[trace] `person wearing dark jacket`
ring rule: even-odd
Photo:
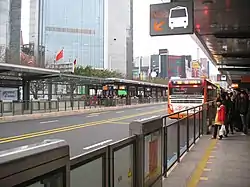
[[[229,133],[229,128],[231,132],[233,135],[233,124],[232,120],[233,110],[233,101],[232,103],[231,99],[228,94],[226,94],[225,99],[223,101],[223,105],[225,106],[226,110],[226,119],[225,123],[226,131],[225,137],[226,135],[226,138]]]
[[[236,106],[239,112],[242,124],[241,128],[239,129],[245,134],[249,133],[248,132],[248,128],[247,125],[246,118],[248,111],[249,100],[248,99],[246,96],[247,94],[243,91],[241,91],[240,96],[237,101],[237,105]]]

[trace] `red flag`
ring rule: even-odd
[[[76,58],[73,63],[74,65],[75,66],[77,62],[76,63]]]
[[[64,55],[63,50],[63,49],[58,53],[57,53],[56,57],[56,61],[57,61],[63,58]]]

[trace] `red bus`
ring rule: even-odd
[[[200,105],[206,102],[213,101],[216,99],[217,95],[217,91],[218,87],[213,83],[210,81],[206,79],[196,78],[177,78],[175,79],[170,79],[168,87],[168,114],[172,114],[177,112],[183,110],[196,106]],[[182,118],[186,116],[186,113],[181,113],[180,115],[179,113],[179,118]],[[173,115],[169,117],[177,120],[178,116],[178,115]]]

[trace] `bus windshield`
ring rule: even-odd
[[[170,91],[170,95],[178,95],[182,94],[189,95],[203,95],[203,88],[199,87],[173,87],[175,88],[170,88],[169,93]]]
[[[186,17],[186,13],[185,9],[174,9],[176,10],[172,10],[171,13],[170,18],[177,18],[182,17]]]

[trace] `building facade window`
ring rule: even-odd
[[[61,61],[67,62],[76,60],[78,65],[88,66],[89,65],[95,68],[103,68],[104,66],[104,4],[103,0],[76,0],[72,1],[64,0],[42,0],[40,7],[40,28],[41,32],[39,33],[40,45],[45,46],[46,59],[46,63],[53,63],[56,53],[62,49],[64,49],[64,57]]]

